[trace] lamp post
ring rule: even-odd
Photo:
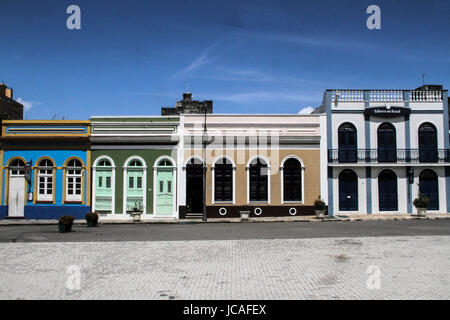
[[[30,161],[26,163],[25,170],[25,178],[28,184],[27,201],[32,201],[33,199],[33,194],[31,190],[31,183],[32,165],[32,160],[30,160]]]
[[[209,137],[207,133],[206,119],[207,113],[207,107],[205,103],[203,110],[204,108],[204,122],[202,138],[202,142],[203,148],[202,147],[203,169],[203,202],[202,221],[207,221],[206,200],[206,175],[207,171],[206,156],[206,146],[210,144],[214,141],[214,137]]]

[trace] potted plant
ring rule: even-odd
[[[87,213],[85,217],[87,222],[87,226],[90,227],[96,227],[98,223],[98,214],[95,212],[89,212],[91,213]]]
[[[326,205],[324,201],[322,200],[321,199],[319,195],[319,198],[315,200],[314,205],[314,210],[317,218],[323,218],[326,209]]]
[[[74,219],[73,216],[70,216],[64,215],[59,219],[58,224],[58,228],[60,233],[70,232],[73,224]]]
[[[419,194],[418,198],[414,199],[413,203],[417,210],[418,217],[419,216],[424,216],[426,215],[426,211],[429,205],[430,200],[426,197],[421,194]]]
[[[139,201],[135,201],[134,204],[133,211],[132,209],[131,215],[133,216],[133,220],[136,222],[139,222],[141,217],[143,206],[142,208],[142,203]]]
[[[241,221],[246,221],[248,220],[251,209],[249,206],[244,205],[243,207],[242,205],[239,211],[241,219]]]

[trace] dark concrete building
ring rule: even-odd
[[[176,102],[176,107],[161,107],[161,115],[164,116],[176,115],[185,114],[204,114],[206,109],[206,113],[213,113],[213,104],[212,100],[199,101],[197,100],[192,100],[192,93],[183,93],[183,100],[181,100]]]
[[[13,99],[13,92],[12,88],[8,88],[4,83],[0,83],[0,120],[23,120],[23,105],[14,100]]]

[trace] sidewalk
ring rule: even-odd
[[[322,222],[345,221],[374,221],[397,220],[425,220],[446,219],[450,219],[450,214],[428,214],[424,217],[420,217],[414,214],[392,215],[383,215],[378,214],[374,215],[360,215],[338,216],[319,218],[312,216],[284,217],[267,217],[251,218],[245,223],[278,222]],[[99,220],[99,224],[184,224],[207,223],[240,223],[242,222],[240,218],[210,218],[205,222],[199,219],[148,219],[135,222],[130,218],[121,220],[116,219],[112,220],[104,219]],[[9,225],[46,225],[57,224],[57,220],[16,219],[2,219],[0,222],[0,226]],[[86,224],[85,219],[79,219],[74,221],[74,224]]]

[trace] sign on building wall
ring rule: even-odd
[[[365,108],[364,114],[370,116],[397,116],[408,115],[412,112],[409,108],[401,107],[373,107],[369,108]]]

